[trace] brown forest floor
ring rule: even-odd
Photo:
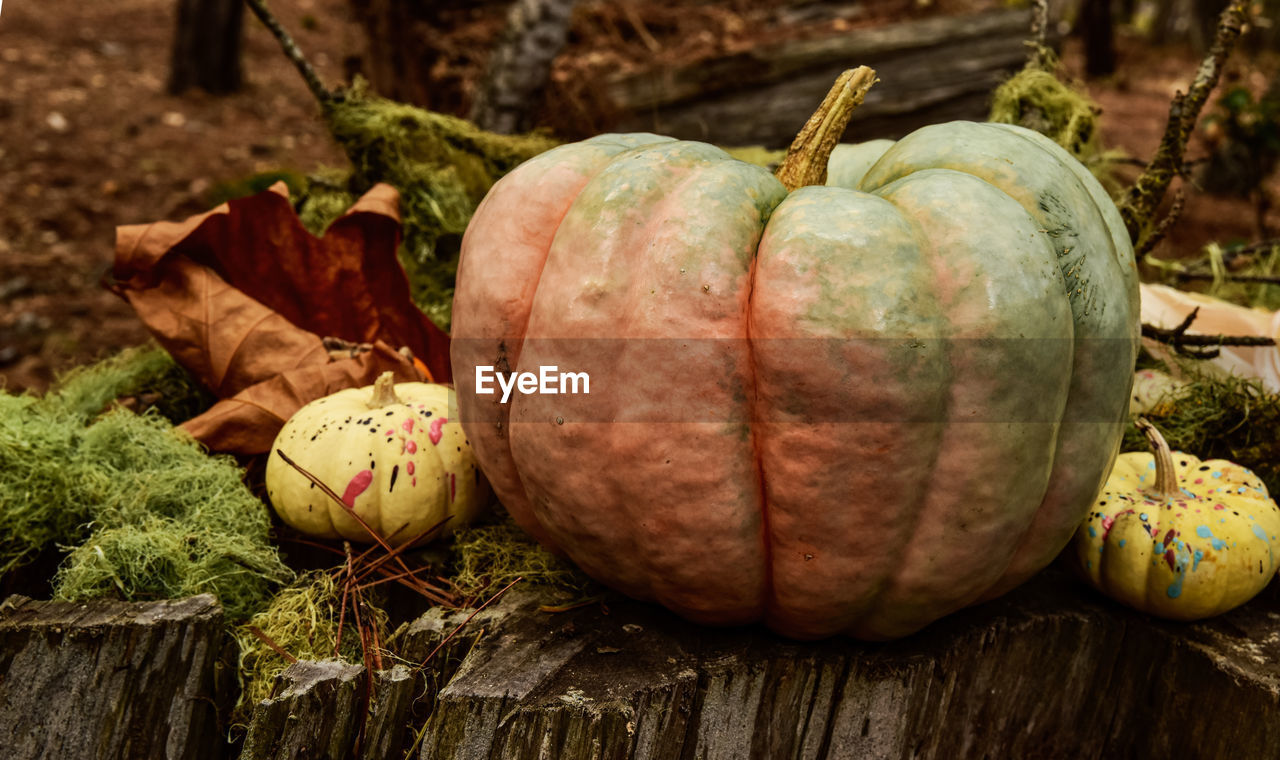
[[[180,218],[206,209],[222,185],[265,170],[287,169],[304,172],[345,161],[319,121],[315,104],[268,34],[250,17],[246,17],[245,90],[222,99],[195,92],[176,97],[164,93],[175,2],[171,0],[121,0],[111,3],[86,3],[81,0],[8,0],[0,17],[0,385],[13,390],[44,387],[55,373],[121,347],[145,342],[147,335],[126,305],[98,284],[111,263],[116,225]],[[1089,86],[1103,108],[1104,141],[1137,157],[1149,157],[1160,137],[1171,93],[1190,79],[1196,60],[1187,50],[1154,50],[1126,40],[1120,52],[1120,75]],[[328,83],[340,82],[346,61],[359,54],[364,44],[360,29],[349,17],[345,0],[290,0],[272,3]],[[1187,254],[1209,240],[1239,240],[1253,237],[1253,212],[1247,203],[1191,195],[1188,212],[1163,250],[1170,255]],[[1078,70],[1079,57],[1068,48],[1067,65]]]

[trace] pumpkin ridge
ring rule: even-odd
[[[772,551],[769,573],[774,585],[765,620],[769,626],[792,637],[815,638],[847,630],[868,609],[918,518],[928,470],[938,441],[923,425],[939,415],[931,400],[948,381],[937,373],[941,365],[931,276],[925,264],[924,238],[917,224],[882,197],[843,188],[814,186],[794,190],[772,215],[760,245],[751,321],[758,399],[757,409]],[[838,456],[850,456],[849,466],[833,473],[825,463]],[[876,390],[864,394],[854,390],[866,378],[876,379]],[[889,258],[897,264],[879,271],[871,263]]]
[[[590,370],[591,377],[611,378],[612,393],[577,397],[523,395],[513,403],[511,449],[542,524],[557,543],[578,548],[573,557],[586,571],[609,576],[629,594],[662,601],[696,619],[728,618],[740,622],[759,618],[764,574],[754,451],[748,447],[745,325],[750,268],[764,225],[764,211],[785,194],[780,183],[763,169],[739,162],[712,146],[675,141],[616,159],[581,191],[557,234],[531,313],[522,367],[556,365]],[[690,340],[685,382],[670,381],[670,347],[678,347],[680,336]],[[571,465],[585,455],[601,457],[613,466],[585,472]],[[599,503],[611,504],[610,521],[585,519]],[[707,515],[687,511],[690,502],[704,504]],[[726,359],[731,373],[726,383],[717,380]],[[608,340],[606,351],[591,348],[592,339]],[[670,463],[678,452],[685,466]],[[564,408],[563,424],[553,421]]]
[[[943,338],[954,374],[948,393],[939,451],[918,529],[909,536],[901,564],[868,617],[858,625],[859,635],[898,636],[917,630],[939,611],[945,614],[968,605],[997,583],[1018,546],[1002,537],[1030,522],[1047,491],[1069,383],[1074,322],[1053,245],[1039,232],[1040,224],[1019,200],[981,177],[947,168],[928,168],[910,172],[875,191],[919,225],[930,245],[927,250],[945,317]],[[1044,387],[1031,395],[1012,379],[1015,368],[1061,378],[1051,393]],[[1021,411],[1036,410],[1030,418],[980,418],[974,428],[963,417],[973,404],[974,413],[1003,415],[1014,397]],[[988,222],[973,230],[956,221],[973,217],[980,208]],[[988,547],[981,559],[968,556],[965,538]],[[999,311],[988,300],[994,291],[1011,300]],[[990,351],[973,338],[997,338]],[[1045,332],[1024,335],[1026,320]],[[926,606],[932,612],[922,617],[912,605]],[[1011,466],[1022,475],[1014,480],[1005,474]],[[954,522],[959,536],[946,529]],[[1016,307],[1017,316],[1004,311]]]
[[[1073,285],[1086,290],[1084,294],[1085,305],[1080,308],[1079,316],[1088,316],[1093,310],[1093,304],[1098,302],[1098,287],[1092,282],[1081,278],[1083,266],[1069,266],[1064,262],[1061,266],[1069,295],[1073,290]],[[1068,155],[1058,156],[1037,141],[1030,138],[1021,131],[1000,128],[1000,132],[1012,135],[1018,139],[1038,149],[1061,170],[1072,173],[1073,168],[1065,159],[1075,161]],[[1091,187],[1085,182],[1083,177],[1077,174],[1076,179],[1098,218],[1105,219],[1107,215],[1100,206],[1099,201]],[[1109,258],[1120,264],[1119,276],[1123,278],[1123,253],[1118,249],[1114,236],[1106,236],[1108,244],[1106,251],[1110,254]],[[1060,260],[1065,258],[1071,251],[1063,250],[1059,255]],[[1060,248],[1055,245],[1055,253]],[[1073,305],[1076,299],[1072,297]],[[985,125],[995,127],[998,125]]]
[[[759,395],[759,372],[752,332],[751,310],[755,301],[757,272],[759,261],[759,249],[773,212],[778,206],[774,205],[767,216],[762,215],[760,233],[756,239],[749,267],[746,306],[743,318],[747,357],[748,380],[750,387],[748,410],[748,433],[750,437],[754,471],[760,507],[761,533],[764,572],[762,595],[762,606],[767,610],[774,595],[773,543],[763,459],[758,422],[761,401]]]
[[[1096,493],[1104,477],[1100,463],[1113,459],[1119,447],[1119,423],[1124,415],[1108,388],[1131,380],[1130,367],[1137,342],[1137,320],[1127,319],[1123,304],[1129,302],[1127,313],[1136,313],[1136,282],[1121,265],[1118,246],[1128,246],[1128,238],[1113,207],[1110,214],[1100,206],[1110,201],[1094,178],[1048,139],[1017,126],[958,122],[927,127],[894,145],[868,172],[871,186],[936,166],[976,177],[1022,205],[1049,235],[1072,311],[1074,356],[1070,370],[1071,386],[1055,453],[1051,483],[1036,515],[1021,533],[1020,546],[1005,569],[1005,576],[984,598],[1001,595],[1049,561],[1065,544],[1079,518],[1077,506]],[[1126,343],[1128,356],[1108,357],[1122,337]],[[955,143],[942,142],[927,135],[946,131]],[[1097,305],[1098,299],[1118,306],[1110,312]],[[1056,541],[1045,541],[1044,534],[1057,537]]]
[[[1101,253],[1108,253],[1105,266],[1107,284],[1127,283],[1130,301],[1136,311],[1136,273],[1132,270],[1133,258],[1123,223],[1105,191],[1093,176],[1059,146],[1038,133],[1011,125],[987,123],[983,126],[1013,137],[1037,149],[1056,166],[1072,175],[1090,203],[1092,210],[1111,234],[1102,237],[1109,243]],[[1094,305],[1100,298],[1101,286],[1080,278],[1084,264],[1078,261],[1071,267],[1064,260],[1062,268],[1073,310],[1073,320],[1078,332],[1080,327],[1093,327],[1092,331],[1077,340],[1091,340],[1096,336],[1106,340],[1108,323],[1101,321],[1106,304],[1097,313]],[[1037,565],[1037,560],[1026,562],[1022,557],[1035,540],[1035,533],[1045,528],[1039,512],[1019,539],[1020,545],[1005,571],[1008,577],[994,588],[992,595],[998,595],[1025,577],[1027,571],[1018,565]],[[1096,392],[1082,400],[1080,392],[1088,393],[1089,368],[1079,369],[1073,360],[1072,374],[1073,382],[1068,397],[1068,410],[1076,409],[1089,400],[1096,406]],[[1045,520],[1052,517],[1057,478],[1051,477],[1050,490],[1041,506]],[[1129,336],[1132,347],[1127,365],[1136,359],[1138,323],[1130,319]],[[1072,459],[1071,440],[1065,440],[1055,452],[1055,459]],[[1086,288],[1084,305],[1080,305],[1070,289],[1073,280]],[[1119,429],[1111,435],[1110,455],[1113,459],[1120,446]],[[1089,424],[1092,420],[1072,420],[1068,413],[1063,422],[1069,436],[1072,425]],[[1094,492],[1101,488],[1106,474],[1100,474]],[[1100,319],[1094,321],[1085,320],[1096,313]],[[1076,358],[1089,358],[1087,354],[1082,356],[1078,348]],[[1059,548],[1065,547],[1070,539],[1068,535]],[[1077,374],[1081,376],[1082,387],[1077,385]],[[1125,412],[1119,411],[1115,417],[1120,420]],[[1060,257],[1060,262],[1067,256],[1065,251]]]
[[[883,640],[887,638],[876,626],[868,624],[882,608],[882,602],[885,596],[894,589],[901,570],[882,577],[861,606],[862,613],[858,622],[846,632],[870,640]],[[931,279],[936,276],[936,263],[941,255],[937,245],[926,233],[918,217],[892,198],[868,192],[876,197],[890,204],[913,229],[920,246],[922,262]],[[909,510],[911,524],[906,541],[898,543],[890,567],[903,568],[919,535],[918,528],[928,510],[929,502],[929,489],[921,491]],[[927,472],[934,473],[942,454],[946,422],[952,418],[953,395],[948,392],[940,395],[939,425],[930,450]],[[940,341],[943,365],[947,368],[944,386],[949,387],[955,381],[951,354],[952,344],[948,334],[940,334],[934,337]],[[950,333],[952,325],[944,319],[945,331]]]
[[[576,196],[617,156],[641,143],[672,142],[671,138],[640,134],[610,135],[608,140],[592,140],[558,147],[529,160],[498,181],[481,203],[463,239],[463,251],[497,248],[499,260],[512,243],[528,242],[528,225],[511,229],[512,211],[503,204],[518,203],[518,213],[528,214],[530,203],[524,199],[532,192],[537,201],[563,203],[543,246],[520,253],[539,256],[535,285],[522,300],[521,283],[532,278],[522,277],[519,283],[508,283],[497,293],[491,293],[492,272],[470,273],[473,267],[491,266],[491,262],[477,262],[475,253],[460,257],[458,287],[455,293],[455,312],[453,350],[464,367],[477,363],[466,352],[484,345],[484,353],[473,358],[493,363],[499,370],[510,370],[507,358],[521,354],[537,283],[541,281],[551,247]],[[554,551],[561,551],[538,522],[510,450],[510,407],[479,399],[472,391],[473,377],[463,372],[460,381],[460,415],[476,418],[472,438],[477,456],[488,464],[488,479],[517,524]],[[518,313],[498,314],[500,321],[494,322],[491,314],[474,313],[466,308],[472,298],[478,301],[495,294],[498,299],[521,300]],[[503,234],[497,242],[486,237],[477,242],[487,228],[489,216],[497,216],[496,224]],[[473,318],[479,328],[468,334]],[[507,345],[518,342],[519,346],[512,352]]]
[[[1123,272],[1134,264],[1131,246],[1116,245],[1119,240],[1128,240],[1120,215],[1104,189],[1090,173],[1065,150],[1057,151],[1053,149],[1061,147],[1039,133],[1019,128],[1014,125],[990,123],[985,125],[999,130],[1040,149],[1043,153],[1053,159],[1059,167],[1074,174],[1092,201],[1099,218],[1103,219],[1109,230],[1113,223],[1119,223],[1119,228],[1110,236],[1112,256]],[[1045,138],[1037,141],[1036,136]]]

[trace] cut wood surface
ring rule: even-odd
[[[0,743],[5,760],[45,758],[105,760],[143,758],[222,758],[225,744],[218,720],[222,693],[218,664],[226,638],[221,607],[212,594],[179,600],[147,603],[100,601],[87,604],[37,601],[13,595],[0,605]]]
[[[607,85],[607,94],[617,112],[627,114],[616,127],[617,131],[646,131],[726,145],[761,144],[777,148],[786,147],[842,70],[863,64],[877,70],[880,81],[854,115],[849,138],[856,141],[883,136],[896,137],[925,124],[959,118],[984,120],[993,88],[1025,63],[1030,22],[1029,10],[1010,10],[959,16],[940,17],[862,29],[841,35],[758,47],[734,55],[697,61],[618,78]]]
[[[1280,740],[1280,606],[1268,598],[1206,623],[1187,625],[1162,622],[1119,608],[1059,571],[1050,571],[1004,599],[958,614],[905,641],[876,645],[840,639],[808,644],[783,640],[759,629],[717,630],[692,626],[652,606],[622,601],[556,614],[541,613],[539,595],[512,593],[461,633],[454,650],[467,653],[455,676],[438,694],[421,755],[422,760],[485,758],[917,758],[1020,757],[1052,758],[1197,757],[1274,758]]]
[[[359,664],[298,662],[282,675],[274,697],[257,705],[241,759],[400,757],[421,733],[414,756],[423,760],[483,758],[671,758],[917,758],[998,757],[1074,758],[1185,757],[1275,758],[1280,742],[1280,590],[1274,585],[1247,606],[1207,622],[1179,624],[1156,620],[1115,605],[1054,568],[1004,598],[953,616],[903,641],[872,645],[844,639],[807,643],[784,640],[760,628],[713,629],[686,623],[661,608],[618,598],[565,612],[545,613],[540,607],[565,601],[551,593],[518,588],[467,621],[470,611],[433,609],[399,635],[401,663],[376,675],[371,692]],[[172,602],[65,604],[11,597],[0,609],[0,744],[7,758],[215,758],[228,751],[218,717],[235,687],[218,679],[217,653],[226,639],[220,609],[211,596]]]
[[[373,685],[371,701],[364,666],[331,660],[319,662],[303,660],[290,665],[279,678],[277,695],[256,705],[240,756],[241,760],[343,760],[347,758],[377,759],[403,756],[402,746],[408,733],[414,681],[410,670],[402,665],[378,672]]]

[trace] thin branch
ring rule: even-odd
[[[384,563],[398,556],[402,552],[412,547],[424,538],[442,527],[452,519],[453,515],[448,515],[406,542],[402,543],[386,554],[367,564],[356,578],[357,582],[363,581],[372,571],[380,569]],[[403,526],[395,532],[403,529]]]
[[[245,0],[252,11],[278,41],[284,53],[294,65],[302,77],[308,88],[325,112],[339,97],[337,93],[326,88],[313,67],[302,52],[292,37],[270,10],[266,7],[265,0]]]
[[[298,464],[277,447],[276,452],[284,462],[302,475],[343,508],[385,551],[392,555],[396,563],[404,570],[408,572],[411,579],[419,584],[423,583],[413,573],[403,559],[392,548],[381,535],[374,530],[352,506],[347,504],[336,492],[319,478]]]
[[[437,646],[428,654],[419,667],[425,667],[439,651],[479,613],[503,595],[515,585],[523,579],[523,577],[518,577],[491,597],[472,612],[451,632],[441,640]]]
[[[1179,218],[1183,210],[1185,202],[1185,194],[1179,189],[1176,193],[1169,212],[1154,229],[1140,240],[1135,246],[1134,252],[1135,258],[1140,259],[1156,247],[1167,235]]]
[[[247,630],[274,651],[291,664],[297,663],[298,659],[290,654],[262,630],[256,626],[248,625]]]
[[[335,657],[340,658],[342,657],[340,649],[343,634],[347,604],[347,600],[353,587],[349,582],[344,582],[342,585],[343,590],[340,605],[340,610],[335,645],[334,649]],[[344,541],[344,547],[347,559],[343,566],[349,575],[351,569],[351,562],[350,543]]]
[[[1031,39],[1026,43],[1031,49],[1028,62],[1028,67],[1051,72],[1055,66],[1055,57],[1048,45],[1049,15],[1048,0],[1032,0],[1032,15],[1030,31]]]
[[[1276,346],[1274,338],[1259,336],[1188,335],[1187,331],[1198,315],[1199,307],[1195,307],[1180,324],[1173,328],[1160,328],[1144,323],[1141,327],[1141,336],[1169,345],[1176,354],[1196,359],[1213,359],[1219,355],[1221,346]]]
[[[1211,273],[1178,272],[1173,276],[1182,281],[1218,281],[1248,284],[1264,284],[1273,285],[1280,284],[1280,276],[1254,275],[1232,275],[1228,274],[1217,277]]]
[[[1268,252],[1280,245],[1280,238],[1269,238],[1256,242],[1227,249],[1224,253],[1224,258],[1227,263],[1231,263],[1234,259],[1255,253]]]
[[[1187,93],[1179,93],[1172,99],[1165,131],[1155,157],[1133,186],[1127,191],[1119,207],[1131,240],[1137,243],[1144,228],[1148,225],[1174,177],[1180,175],[1183,158],[1191,132],[1211,92],[1217,85],[1226,59],[1237,41],[1247,17],[1248,1],[1234,0],[1221,15],[1213,45],[1200,66]]]

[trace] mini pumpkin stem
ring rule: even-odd
[[[400,403],[400,399],[396,395],[394,389],[394,374],[390,371],[385,371],[375,381],[372,394],[368,404],[371,409],[378,409],[388,405]]]
[[[875,71],[865,65],[855,69],[847,70],[840,75],[822,103],[799,132],[775,173],[777,177],[790,192],[805,186],[826,184],[827,164],[831,153],[842,137],[852,113],[863,101],[869,89],[877,81]]]
[[[1171,450],[1167,442],[1155,426],[1144,418],[1138,418],[1135,424],[1141,432],[1145,435],[1152,450],[1155,462],[1156,476],[1154,490],[1159,498],[1168,499],[1177,496],[1180,492],[1177,481],[1174,463]]]

